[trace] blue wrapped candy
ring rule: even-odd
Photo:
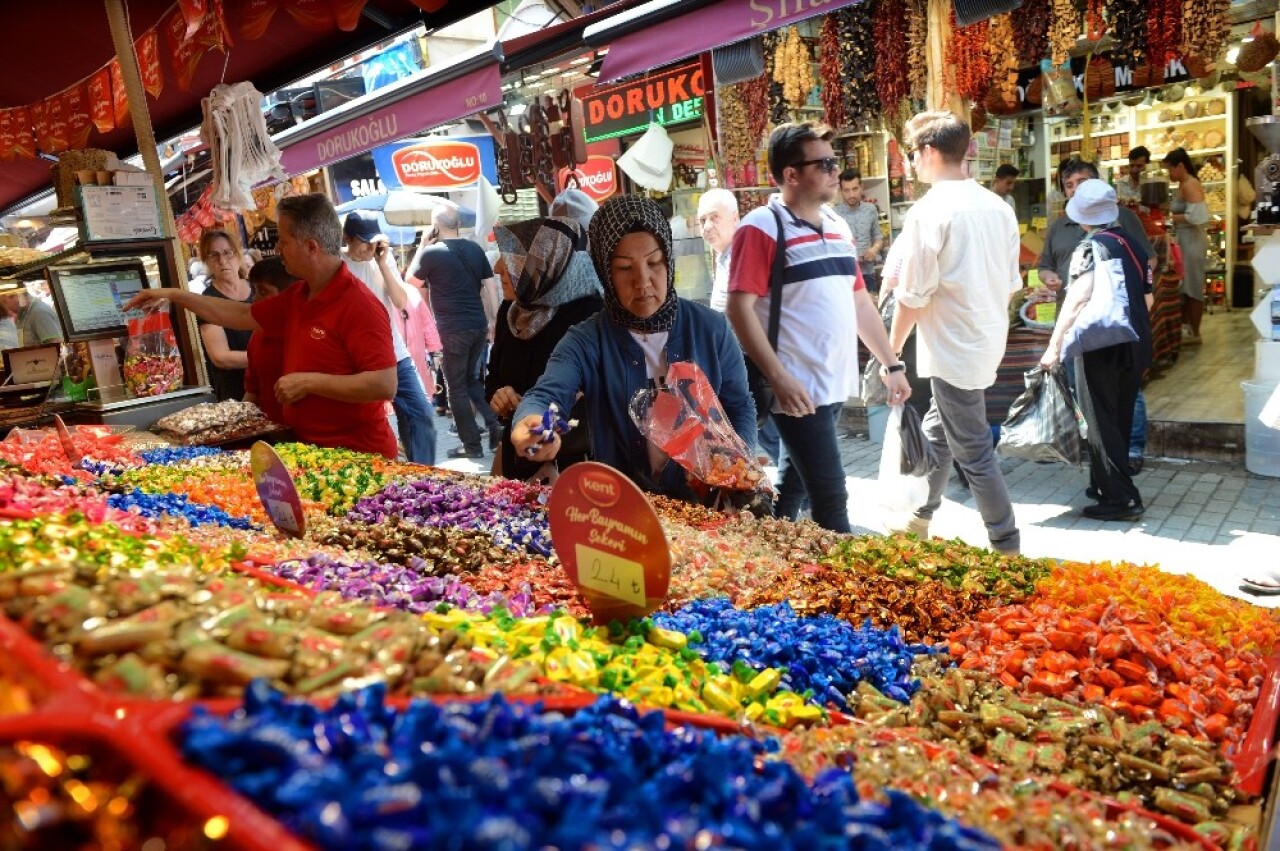
[[[905,643],[897,626],[884,630],[867,623],[860,628],[834,616],[799,617],[787,602],[746,611],[735,607],[726,597],[694,601],[673,613],[654,614],[654,625],[690,635],[689,647],[707,661],[761,668],[785,669],[781,687],[799,693],[811,693],[811,699],[820,706],[832,702],[841,710],[848,709],[847,696],[862,682],[867,682],[889,697],[907,703],[921,685],[910,673],[916,657],[927,654],[945,654],[947,647]]]
[[[192,446],[194,447],[164,447],[143,451],[138,454],[147,465],[173,465],[197,458],[214,455],[221,454],[223,450],[213,447]]]
[[[108,495],[107,502],[112,507],[148,518],[167,517],[183,517],[193,526],[216,525],[245,530],[255,530],[260,528],[248,518],[233,516],[218,506],[191,501],[187,495],[170,493],[160,494],[149,494],[135,488],[127,492]]]
[[[688,728],[667,731],[661,712],[641,716],[628,703],[606,696],[570,717],[498,698],[445,705],[416,701],[402,712],[387,708],[381,686],[347,694],[326,710],[286,698],[260,682],[247,690],[244,708],[229,717],[213,716],[199,706],[178,733],[184,758],[220,777],[308,841],[326,849],[650,849],[841,849],[983,851],[1000,847],[992,838],[923,806],[904,794],[888,790],[885,803],[860,800],[851,775],[832,768],[808,783],[790,763],[756,760],[770,744],[739,736],[718,737]]]

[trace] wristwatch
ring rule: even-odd
[[[889,366],[884,366],[882,365],[880,370],[882,375],[887,375],[899,372],[905,372],[905,363],[899,362]]]

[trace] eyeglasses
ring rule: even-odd
[[[819,165],[823,171],[829,174],[835,172],[839,169],[840,161],[836,156],[800,161],[792,164],[790,167],[801,169],[810,165]]]
[[[238,259],[238,254],[234,251],[215,251],[207,253],[207,257],[212,260]]]

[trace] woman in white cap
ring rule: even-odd
[[[1063,344],[1092,298],[1105,296],[1104,287],[1123,287],[1128,301],[1128,320],[1138,339],[1087,351],[1077,359],[1075,369],[1081,407],[1088,425],[1091,484],[1085,494],[1097,502],[1082,509],[1084,516],[1101,520],[1137,520],[1145,510],[1129,467],[1129,442],[1135,401],[1141,385],[1143,373],[1151,364],[1152,344],[1149,312],[1152,291],[1147,252],[1127,240],[1116,225],[1119,213],[1115,190],[1103,180],[1091,179],[1080,184],[1066,207],[1067,215],[1084,229],[1085,237],[1074,251],[1063,309],[1040,365],[1048,370],[1059,363]]]

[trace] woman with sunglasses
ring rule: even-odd
[[[219,401],[242,399],[244,394],[244,375],[248,362],[246,352],[251,332],[224,328],[199,319],[198,324],[205,353],[210,385]],[[206,266],[211,277],[203,295],[247,303],[252,301],[252,286],[241,275],[241,255],[226,230],[206,230],[201,236],[198,247],[200,259]]]

